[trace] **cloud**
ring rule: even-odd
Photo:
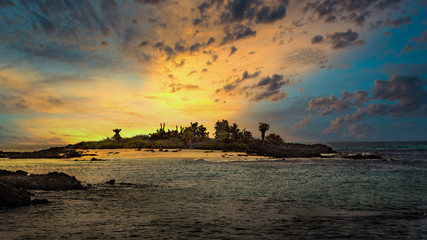
[[[249,26],[239,25],[235,25],[231,30],[227,30],[225,31],[225,35],[223,39],[221,44],[224,44],[235,41],[252,37],[256,36],[256,31],[252,30]]]
[[[294,123],[295,125],[291,127],[294,129],[299,129],[303,128],[306,129],[308,124],[309,124],[311,120],[314,117],[310,114],[306,115],[302,115],[297,117],[298,119],[302,119],[301,120]]]
[[[323,41],[324,37],[320,35],[318,35],[314,36],[311,40],[311,43],[314,44],[321,43]]]
[[[303,9],[304,12],[308,12],[311,11],[316,14],[318,19],[322,20],[327,23],[334,22],[340,17],[340,20],[345,20],[354,23],[358,25],[363,25],[367,18],[372,15],[373,12],[383,11],[387,9],[395,6],[401,2],[401,0],[352,0],[346,1],[326,0],[321,1],[313,1],[307,2]]]
[[[309,65],[327,62],[326,56],[325,56],[323,51],[321,49],[317,48],[309,47],[305,47],[307,48],[302,48],[296,49],[287,54],[286,59],[288,62],[292,63]]]
[[[251,74],[250,75],[248,71],[244,71],[241,78],[238,78],[234,81],[225,85],[221,88],[216,90],[217,93],[222,92],[228,93],[234,90],[244,81],[248,79],[250,79],[258,77],[261,72],[259,71],[257,71]]]
[[[308,110],[312,110],[317,109],[320,116],[331,114],[335,111],[341,112],[357,108],[356,112],[351,114],[350,113],[336,118],[331,121],[329,127],[323,131],[328,133],[340,130],[341,128],[348,127],[353,124],[357,124],[360,120],[368,116],[387,116],[395,118],[418,117],[427,117],[427,90],[425,90],[426,81],[416,76],[405,76],[393,75],[387,80],[376,80],[373,90],[367,91],[357,91],[353,93],[343,92],[342,96],[340,99],[332,95],[327,98],[310,99]]]
[[[336,96],[332,95],[327,98],[322,97],[315,99],[310,99],[307,110],[321,109],[319,112],[320,116],[330,115],[334,110],[342,111],[347,110],[351,106],[355,107],[359,107],[368,100],[368,92],[364,91],[358,91],[351,93],[343,90],[341,99],[338,99]]]
[[[230,0],[229,3],[225,8],[220,17],[221,23],[231,22],[236,21],[240,21],[246,19],[253,19],[256,13],[257,7],[260,3],[254,0]]]
[[[105,41],[102,41],[100,44],[101,47],[107,47],[111,44]]]
[[[284,79],[283,75],[273,74],[275,75],[265,77],[260,80],[256,84],[242,88],[245,93],[245,96],[251,101],[258,102],[268,100],[272,102],[276,102],[281,100],[287,97],[288,93],[281,89],[283,86],[288,85],[293,83],[288,79]]]
[[[232,46],[231,48],[230,46],[230,51],[229,56],[233,55],[237,50],[238,49],[234,46]]]
[[[412,18],[410,17],[400,17],[394,20],[391,20],[387,18],[385,24],[390,26],[397,27],[402,25],[406,25],[412,22]]]
[[[286,8],[284,5],[280,5],[277,9],[272,9],[271,7],[267,6],[262,7],[260,11],[257,14],[257,21],[263,23],[271,23],[283,18],[286,16]]]
[[[169,85],[171,94],[181,90],[195,90],[200,89],[198,85],[189,84],[173,83]]]
[[[366,43],[362,40],[358,40],[358,33],[353,31],[350,29],[348,29],[347,32],[336,32],[332,34],[327,34],[327,38],[330,42],[332,44],[332,48],[335,49],[346,48],[358,45],[363,45]]]

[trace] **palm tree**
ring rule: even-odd
[[[262,122],[261,123],[260,121],[259,126],[258,128],[261,133],[262,140],[262,144],[263,142],[264,144],[265,132],[269,130],[270,127],[269,124]]]

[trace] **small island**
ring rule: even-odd
[[[229,152],[246,152],[247,154],[277,158],[320,157],[324,154],[336,153],[331,147],[323,144],[308,144],[286,143],[279,134],[272,133],[266,134],[270,127],[268,123],[260,122],[258,128],[261,134],[261,139],[257,139],[253,137],[253,133],[246,129],[239,129],[238,123],[231,123],[227,120],[222,119],[217,121],[214,127],[215,131],[212,138],[204,125],[201,125],[197,122],[191,122],[189,126],[175,126],[175,129],[165,129],[165,123],[160,123],[160,128],[154,132],[147,135],[139,135],[128,138],[124,138],[120,136],[121,129],[113,129],[114,135],[100,141],[85,141],[63,147],[57,147],[39,151],[29,152],[0,152],[0,157],[7,158],[74,158],[83,156],[81,150],[90,149],[133,149],[140,150],[144,148],[153,150],[157,149],[161,151],[165,149],[190,149],[217,150]]]

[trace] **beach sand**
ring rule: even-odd
[[[73,159],[75,160],[111,160],[120,158],[121,159],[144,159],[151,158],[160,159],[164,158],[177,159],[186,159],[203,160],[215,162],[246,161],[251,161],[272,159],[270,157],[249,155],[244,152],[225,152],[217,150],[181,149],[169,149],[161,151],[157,149],[153,151],[149,149],[141,149],[141,151],[137,151],[136,149],[90,149],[86,150],[77,150],[83,152],[83,157]]]

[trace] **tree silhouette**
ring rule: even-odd
[[[263,144],[264,142],[265,136],[265,132],[269,130],[270,127],[269,124],[262,122],[260,122],[258,128],[261,133],[262,141]]]
[[[284,145],[284,142],[280,135],[274,133],[270,133],[270,134],[266,136],[266,140],[267,142],[272,144],[275,145]]]
[[[118,144],[119,142],[122,138],[119,133],[121,130],[122,129],[113,129],[114,133],[115,131],[115,136],[114,134],[113,139],[115,139],[117,142]]]

